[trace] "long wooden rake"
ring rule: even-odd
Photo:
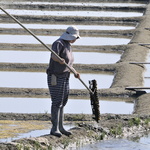
[[[90,81],[90,87],[89,87],[85,84],[81,78],[78,78],[80,81],[86,88],[89,91],[90,95],[92,110],[92,112],[95,117],[92,118],[98,122],[100,118],[99,103],[98,97],[97,94],[97,85],[96,80],[94,80]],[[22,23],[13,16],[10,14],[5,10],[1,7],[0,8],[1,10],[11,18],[23,28],[37,40],[47,49],[52,53],[61,61],[63,60],[50,48],[42,41],[30,30],[25,27]],[[72,73],[74,73],[75,76],[76,74],[76,73],[74,69],[70,67],[66,62],[65,65],[69,68]]]

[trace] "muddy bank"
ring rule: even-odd
[[[51,149],[55,150],[64,149],[68,150],[71,149],[75,149],[79,147],[83,146],[87,144],[90,144],[103,140],[115,138],[120,138],[124,137],[125,138],[139,136],[137,137],[143,136],[144,132],[148,132],[150,129],[150,122],[149,118],[150,116],[126,115],[114,115],[106,114],[103,116],[101,116],[101,120],[99,124],[98,125],[93,122],[83,122],[77,123],[76,127],[69,130],[74,134],[69,137],[65,136],[63,136],[60,138],[55,137],[50,135],[45,135],[40,137],[34,138],[25,138],[7,143],[2,143],[0,144],[0,148],[4,150],[9,149],[11,150],[20,148],[24,149],[26,148],[35,149],[33,148],[40,149]]]
[[[143,21],[139,24],[139,26],[136,30],[135,35],[132,41],[132,43],[140,44],[143,43],[141,44],[145,44],[149,43],[150,39],[150,32],[146,29],[149,28],[150,28],[150,22],[149,24],[150,20],[149,22],[150,18],[150,7],[148,4],[148,7],[146,11],[146,13],[143,17]]]
[[[150,28],[150,6],[149,4],[146,12],[144,16],[143,15],[143,20],[136,29],[135,35],[131,42],[130,43],[134,45],[136,45],[135,46],[131,53],[134,51],[134,50],[138,52],[134,54],[139,56],[137,60],[134,60],[132,59],[136,57],[128,57],[127,60],[129,59],[136,62],[141,62],[139,61],[145,62],[146,60],[146,53],[149,53],[149,47],[143,46],[141,46],[141,42],[143,45],[149,43],[150,39],[150,32],[146,30],[146,28]],[[141,114],[145,114],[145,115],[150,113],[149,109],[150,103],[150,99],[149,94],[143,94],[143,95],[137,98],[135,108],[135,112],[133,113]],[[134,76],[133,80],[135,80],[135,83],[131,86],[143,86],[142,81],[143,80],[142,73],[140,74],[138,74],[138,79],[139,77],[140,82],[137,82],[137,75]],[[142,65],[135,64],[137,65],[133,65],[137,68],[138,67],[142,69],[142,68],[144,69]],[[144,52],[145,54],[145,60],[141,58],[141,56]],[[129,79],[132,76],[128,76]],[[130,66],[129,69],[131,73],[132,71],[130,70]]]
[[[92,0],[92,2],[124,2],[124,0]],[[148,0],[128,0],[125,2],[136,3],[147,3],[150,1]],[[89,2],[86,0],[63,0],[61,2]],[[32,2],[49,2],[49,0],[32,0]],[[26,2],[27,1],[28,3],[28,0],[18,0],[20,3],[21,1]],[[52,2],[59,2],[61,1],[59,0],[52,0]],[[6,0],[9,2],[13,2],[15,0]],[[4,2],[6,1],[2,0],[0,1]]]
[[[48,64],[42,64],[26,63],[0,63],[0,71],[14,71],[21,72],[19,71],[28,72],[45,72],[45,76],[46,74],[46,69],[48,68]],[[113,73],[116,69],[115,68],[119,65],[109,64],[103,64],[99,65],[95,64],[96,65],[92,64],[90,65],[84,64],[76,64],[73,66],[77,69],[76,70],[80,71],[80,73],[99,73],[104,71],[109,73],[109,72],[113,74]]]
[[[38,88],[33,89],[29,88],[0,88],[0,96],[3,97],[25,97],[48,98],[50,97],[48,89],[42,89]],[[101,89],[96,92],[98,92],[98,96],[103,97],[109,97],[111,100],[111,97],[133,97],[137,96],[136,93],[137,92],[126,90],[123,88],[110,88],[108,89]],[[85,89],[81,90],[77,90],[74,89],[70,90],[69,98],[78,98],[76,99],[83,98],[88,98],[89,100],[89,92]]]
[[[145,11],[146,6],[137,6],[124,7],[120,6],[122,7],[117,6],[119,7],[114,6],[116,7],[108,6],[86,6],[83,4],[82,4],[79,6],[74,5],[73,7],[73,5],[69,6],[64,4],[63,5],[55,4],[48,4],[50,5],[44,4],[31,4],[33,3],[29,4],[15,4],[11,3],[13,4],[5,4],[4,7],[14,9],[18,9],[35,10],[58,10],[56,11],[64,10],[62,11],[66,10],[70,10],[83,11],[87,10],[88,11],[102,11],[100,10],[107,11],[128,11],[126,12],[132,11],[137,12],[141,12]]]
[[[16,18],[21,22],[24,23],[40,23],[42,22],[44,24],[54,23],[54,22],[58,24],[65,23],[83,24],[88,24],[92,25],[97,24],[102,24],[109,23],[111,25],[116,23],[119,24],[134,24],[140,22],[142,19],[142,17],[126,17],[122,18],[110,17],[88,17],[68,16],[63,17],[63,16],[32,16],[26,16],[12,15]],[[0,22],[3,23],[14,23],[11,18],[10,18],[5,15],[0,15]]]
[[[145,94],[137,98],[137,100],[135,102],[135,108],[134,113],[137,114],[150,114],[150,104],[149,106],[150,100],[150,93],[146,93],[148,94]]]
[[[129,47],[125,45],[106,46],[105,45],[103,46],[75,46],[77,45],[73,46],[73,51],[76,52],[97,52],[112,53],[121,53]],[[0,46],[0,50],[14,50],[18,51],[16,50],[29,51],[49,51],[44,47],[42,46],[44,45],[38,44],[18,44],[20,43],[16,44],[6,43],[1,43]],[[52,45],[48,44],[47,45],[51,48],[51,46]]]
[[[0,120],[16,120],[18,121],[25,120],[23,121],[32,120],[45,121],[49,121],[51,117],[51,114],[46,113],[32,114],[33,113],[29,114],[13,113],[0,113]],[[67,121],[90,121],[92,120],[92,116],[91,115],[81,114],[65,114],[64,120]]]
[[[112,30],[114,31],[108,30],[98,30],[100,31],[96,30],[80,30],[80,36],[82,37],[86,36],[87,37],[113,37],[128,38],[132,38],[133,34],[134,34],[134,30]],[[31,29],[32,32],[36,35],[40,35],[55,36],[59,36],[63,34],[64,30],[48,29]],[[25,35],[29,35],[29,33],[23,29],[9,28],[11,29],[1,28],[0,29],[0,34],[8,34]]]
[[[128,63],[121,63],[119,69],[116,70],[116,73],[114,78],[113,81],[111,88],[120,87],[124,88],[130,86],[143,86],[143,75],[144,67],[142,66],[131,65]],[[128,72],[126,71],[127,69],[128,71]]]

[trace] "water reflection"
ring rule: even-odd
[[[48,50],[47,52],[43,51],[42,52],[38,51],[11,51],[3,50],[5,51],[0,51],[0,62],[18,63],[48,63],[49,61],[50,56],[50,52]],[[102,53],[90,52],[92,53],[86,52],[74,52],[74,56],[75,62],[73,63],[88,64],[105,64],[116,63],[120,58],[121,54],[113,53]],[[85,59],[80,59],[83,58]]]
[[[47,88],[47,77],[46,73],[28,72],[0,72],[0,87],[4,87],[29,88]],[[113,79],[113,75],[103,74],[87,74],[81,73],[81,77],[86,84],[89,85],[89,80],[97,79],[98,88],[109,88],[111,85]],[[70,88],[73,89],[85,89],[85,88],[78,79],[74,78],[74,76],[75,75],[71,74],[70,84]]]
[[[92,52],[74,52],[74,58],[75,62],[74,63],[89,64],[108,64],[115,63],[120,60],[121,54],[113,53],[98,53],[94,52],[96,53]],[[85,59],[80,59],[83,58]]]
[[[81,74],[81,77],[84,82],[88,85],[89,85],[89,80],[91,80],[95,79],[97,82],[97,88],[100,89],[105,88],[109,88],[111,86],[114,76],[115,75],[105,74]],[[71,74],[70,83],[70,88],[73,89],[85,89],[85,88],[78,79],[74,78],[73,74],[72,76]]]
[[[14,140],[16,140],[22,138],[27,138],[36,137],[49,134],[50,130],[51,129],[47,129],[43,130],[37,130],[26,133],[19,134],[17,137],[13,137],[12,139],[12,137],[10,138],[0,139],[0,142],[10,142]]]
[[[49,11],[33,10],[25,10],[21,9],[23,10],[11,9],[6,9],[7,12],[13,15],[36,15],[37,17],[37,15],[41,16],[39,15],[46,16],[72,16],[89,17],[136,17],[143,16],[143,13],[137,12],[122,12],[106,11]],[[4,14],[1,10],[0,13],[0,14]]]
[[[51,102],[50,98],[7,98],[1,97],[0,100],[0,112],[9,113],[50,113],[51,111]],[[133,103],[128,103],[121,101],[107,101],[100,99],[100,113],[103,114],[107,113],[120,114],[132,114],[133,110]],[[65,113],[76,114],[92,114],[92,111],[90,101],[90,97],[87,101],[87,99],[69,99],[67,104],[65,107]],[[32,107],[35,106],[37,107]]]
[[[133,7],[137,6],[135,7],[140,6],[144,6],[147,4],[132,3],[95,3],[89,2],[85,3],[81,3],[75,2],[77,3],[67,2],[33,2],[35,1],[27,2],[21,2],[17,1],[19,2],[12,2],[15,4],[26,4],[35,5],[39,4],[50,5],[63,5],[78,6],[105,6],[109,7],[107,6],[115,7],[119,7],[117,6],[122,7],[129,7],[133,6],[131,7],[135,6]]]
[[[92,46],[101,45],[120,45],[127,44],[129,43],[131,39],[125,38],[118,38],[96,37],[82,37],[82,39],[76,41],[73,45],[86,45],[88,46],[92,45],[90,46],[94,45]],[[0,43],[11,43],[18,44],[16,43],[33,44],[40,44],[40,42],[39,42],[33,37],[29,35],[0,35]],[[52,44],[53,42],[59,38],[59,36],[36,36],[40,39],[46,44]]]
[[[128,30],[135,29],[135,26],[114,26],[108,25],[110,26],[106,25],[78,25],[74,24],[79,30]],[[67,25],[59,24],[54,25],[56,24],[22,24],[26,27],[32,29],[64,29],[64,30],[69,26],[73,24]],[[21,28],[20,25],[16,24],[8,23],[10,24],[4,24],[0,23],[0,28]]]
[[[125,139],[120,139],[110,140],[104,141],[94,144],[89,145],[82,148],[77,149],[80,150],[94,150],[92,149],[97,150],[149,150],[150,148],[150,133],[149,135],[144,137],[140,138],[141,139],[137,142]]]
[[[20,134],[16,137],[3,139],[0,139],[0,142],[10,142],[14,140],[20,139],[21,138],[25,138],[38,137],[44,135],[48,135],[50,133],[50,129],[45,129],[41,130],[37,130],[31,131],[27,133],[24,133]],[[74,127],[74,125],[72,124],[68,124],[63,126],[66,128],[64,129],[68,130]]]

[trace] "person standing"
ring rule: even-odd
[[[63,136],[61,135],[63,134],[68,136],[72,134],[71,132],[65,130],[63,126],[64,112],[64,106],[67,104],[69,92],[69,84],[70,70],[65,64],[66,62],[69,66],[69,67],[73,69],[75,73],[75,77],[78,78],[80,78],[80,74],[73,68],[73,64],[74,58],[72,52],[71,44],[75,42],[76,40],[80,38],[79,31],[76,26],[69,26],[66,30],[60,37],[60,38],[55,41],[52,45],[52,50],[62,59],[58,59],[52,52],[51,56],[48,69],[47,70],[47,78],[49,90],[51,97],[52,102],[51,109],[51,117],[52,127],[50,133],[52,135],[59,137]]]

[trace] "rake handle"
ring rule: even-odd
[[[25,27],[22,23],[13,16],[6,11],[1,7],[0,8],[1,10],[16,22],[30,34],[37,40],[46,48],[50,51],[52,52],[50,53],[52,53],[61,61],[62,61],[61,57],[60,57],[51,49],[42,41],[30,30]],[[80,81],[87,89],[91,94],[93,94],[92,90],[87,86],[81,78],[78,78]],[[68,67],[70,71],[74,73],[74,75],[77,75],[75,71],[74,72],[74,68],[73,70],[66,62],[64,64]]]

